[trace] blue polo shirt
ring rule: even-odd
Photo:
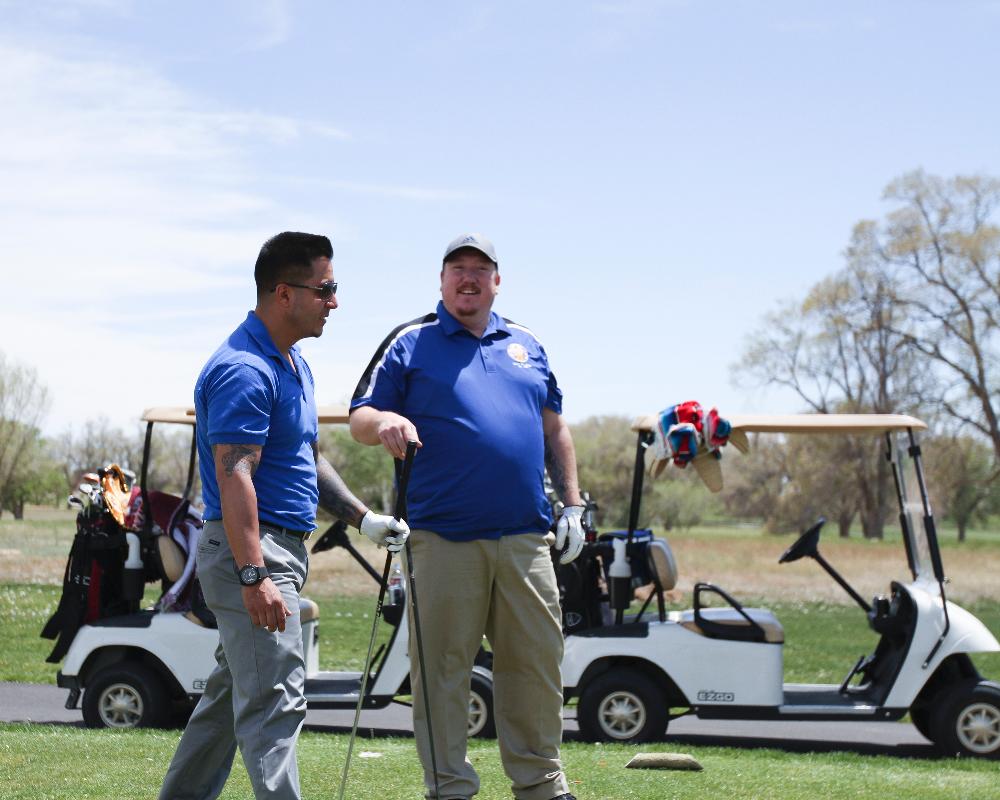
[[[552,521],[550,507],[544,492],[544,440],[541,411],[547,407],[560,414],[562,396],[541,344],[530,330],[492,313],[483,337],[475,338],[439,302],[437,312],[397,327],[381,344],[355,391],[350,408],[364,406],[399,413],[415,424],[423,445],[414,460],[407,497],[410,528],[433,531],[451,540],[494,539],[504,535],[548,530]]]
[[[262,446],[260,464],[252,479],[257,496],[259,519],[263,522],[302,531],[314,529],[318,497],[315,457],[313,447],[319,433],[312,372],[295,345],[289,350],[296,369],[279,352],[264,325],[251,311],[245,320],[209,359],[199,375],[194,392],[197,428],[197,440],[205,520],[222,519],[222,513],[211,446],[221,444],[251,444]]]

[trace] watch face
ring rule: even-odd
[[[259,578],[259,572],[257,567],[253,565],[246,565],[240,571],[240,582],[246,585],[253,585],[257,583]]]

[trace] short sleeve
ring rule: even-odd
[[[558,414],[562,414],[562,401],[563,395],[556,378],[550,367],[545,349],[539,341],[538,347],[546,375],[546,398],[544,406]]]
[[[351,402],[351,410],[364,406],[369,406],[381,411],[392,411],[400,414],[403,410],[406,381],[405,350],[401,341],[396,341],[393,345],[385,349],[380,359],[374,359],[359,382]]]
[[[271,381],[257,368],[244,364],[226,364],[219,366],[209,379],[206,395],[208,414],[207,437],[210,444],[254,444],[263,446],[267,439],[275,390]]]

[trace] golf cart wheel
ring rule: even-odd
[[[469,706],[468,737],[495,738],[496,734],[493,703],[493,690],[492,679],[474,670],[471,680]]]
[[[585,688],[580,698],[577,719],[581,734],[589,741],[618,742],[647,742],[659,737],[666,731],[668,720],[668,711],[663,693],[651,679],[641,672],[628,668],[612,670],[601,675]]]
[[[1000,758],[1000,686],[992,682],[971,680],[958,685],[944,693],[932,719],[933,741],[944,754],[996,759]]]
[[[124,663],[114,665],[98,673],[88,681],[83,701],[83,715],[85,724],[89,727],[96,728],[104,727],[122,729],[145,727],[158,727],[163,722],[167,706],[167,695],[161,681],[152,671],[140,664]]]
[[[928,740],[933,741],[931,722],[932,710],[928,705],[912,706],[909,712],[911,721],[918,732]]]

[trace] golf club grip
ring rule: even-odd
[[[403,520],[406,514],[406,494],[417,444],[415,441],[408,441],[405,454],[400,473],[397,488],[397,492],[394,516],[398,520]]]

